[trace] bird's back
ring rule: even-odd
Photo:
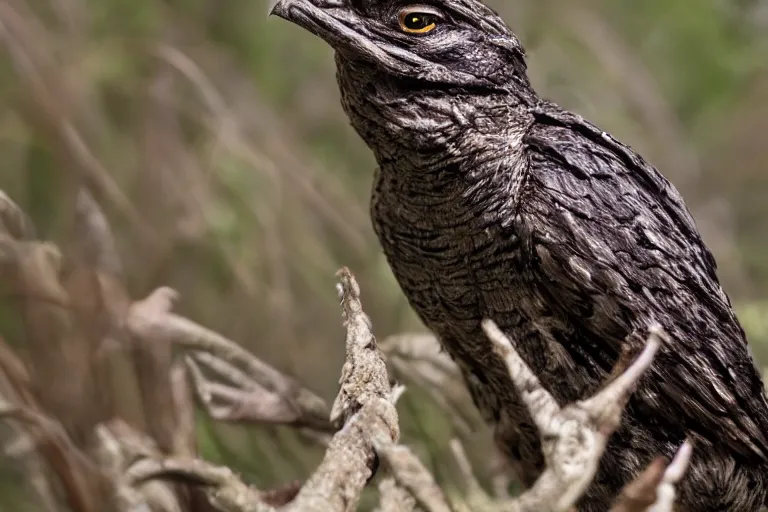
[[[717,278],[715,260],[703,242],[680,194],[666,179],[630,149],[579,117],[546,102],[535,108],[535,122],[526,140],[530,162],[530,200],[523,199],[524,216],[531,227],[530,240],[532,275],[555,314],[567,317],[587,350],[589,360],[607,371],[621,350],[643,338],[648,324],[659,321],[672,337],[631,401],[624,428],[615,436],[603,466],[622,466],[621,453],[643,453],[639,445],[647,435],[651,451],[670,456],[685,435],[695,440],[698,454],[683,490],[683,502],[698,510],[758,510],[764,498],[768,439],[768,407],[761,378],[749,354],[745,335]]]

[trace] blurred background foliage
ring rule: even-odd
[[[374,160],[349,126],[339,106],[331,50],[295,26],[267,17],[267,0],[0,0],[0,187],[33,217],[40,238],[55,241],[66,251],[72,234],[72,212],[78,187],[89,186],[113,223],[125,264],[124,274],[133,297],[140,297],[160,284],[180,290],[182,313],[234,339],[331,400],[344,354],[333,272],[345,264],[357,273],[378,337],[421,328],[393,280],[370,227],[367,208]],[[643,153],[680,188],[719,261],[721,278],[738,309],[759,362],[768,366],[768,64],[768,2],[761,0],[550,0],[490,0],[526,43],[532,80],[542,94],[586,116]],[[242,471],[246,479],[265,487],[307,475],[319,459],[287,429],[215,425],[201,415],[199,421],[204,456]],[[401,402],[404,436],[441,478],[450,478],[443,466],[453,428],[430,399],[414,389]],[[20,473],[7,461],[0,463],[0,510],[31,510]],[[24,331],[10,305],[0,306],[0,332],[11,344],[24,349]],[[487,460],[487,434],[481,430],[470,441],[472,458]]]

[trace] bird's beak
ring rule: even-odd
[[[349,4],[349,0],[278,0],[269,13],[292,22],[322,39],[339,53],[373,62],[398,74],[402,72],[403,66],[411,66],[424,63],[424,61],[401,51],[395,52],[387,51],[388,45],[382,42],[380,37],[371,31],[369,26]]]
[[[358,16],[346,4],[346,0],[277,0],[269,14],[282,18],[299,26],[322,39],[337,51],[343,51],[362,46],[367,38]]]
[[[273,0],[269,14],[285,19],[289,21],[294,21],[296,18],[295,14],[297,9],[313,7],[312,3],[305,0]]]

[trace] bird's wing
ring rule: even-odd
[[[768,411],[762,383],[747,349],[745,335],[717,278],[715,261],[702,240],[680,194],[660,173],[627,147],[579,117],[546,102],[534,110],[534,122],[524,142],[530,166],[518,211],[524,227],[531,279],[550,308],[569,318],[584,340],[589,338],[601,367],[617,360],[625,341],[616,334],[642,334],[651,322],[659,322],[670,334],[673,342],[660,353],[641,398],[653,410],[680,411],[677,419],[686,429],[712,441],[719,440],[746,457],[768,458]]]

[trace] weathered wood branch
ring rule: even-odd
[[[549,392],[545,390],[536,376],[515,350],[512,343],[492,321],[485,320],[482,327],[491,341],[497,354],[505,360],[514,383],[523,401],[527,406],[542,438],[542,449],[548,466],[530,490],[507,504],[506,510],[513,511],[567,512],[575,505],[593,479],[610,435],[618,428],[623,410],[638,380],[650,366],[666,335],[659,326],[652,326],[646,346],[631,366],[592,397],[563,407],[559,406]],[[674,468],[667,481],[672,485],[679,480],[677,468],[684,469],[691,448],[686,442],[680,453],[680,462]],[[666,503],[659,502],[656,512],[671,510]],[[660,483],[658,487],[648,486],[646,490],[664,489]]]
[[[301,385],[294,379],[280,372],[262,361],[233,341],[172,312],[173,303],[176,299],[176,292],[168,288],[159,288],[143,300],[132,304],[124,325],[133,336],[159,343],[172,343],[194,352],[187,361],[199,396],[214,418],[230,421],[241,421],[246,419],[311,427],[324,431],[331,429],[326,404],[321,398]],[[229,379],[235,386],[214,385],[206,380],[200,370],[201,364]],[[218,400],[225,401],[224,405],[214,405]],[[264,401],[271,402],[269,406],[264,406]]]
[[[380,496],[380,502],[376,512],[413,512],[416,508],[416,501],[408,491],[399,486],[394,478],[384,478],[379,481],[378,488]]]
[[[341,299],[343,318],[346,329],[346,359],[342,370],[340,389],[331,411],[331,422],[342,426],[340,431],[334,436],[320,466],[299,493],[296,499],[289,507],[290,511],[314,512],[351,511],[355,510],[363,488],[376,471],[377,459],[374,442],[385,439],[392,443],[399,441],[399,423],[386,368],[373,334],[370,320],[362,308],[359,285],[349,270],[341,269],[339,291]]]
[[[686,471],[692,452],[692,445],[687,441],[681,448],[671,463],[668,466],[663,458],[657,458],[637,479],[625,486],[610,512],[670,512],[674,510],[675,486],[680,480]]]

